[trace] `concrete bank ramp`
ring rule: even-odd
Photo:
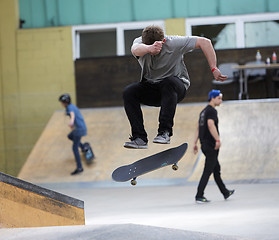
[[[151,143],[157,133],[159,108],[143,107],[144,118],[146,129],[149,135],[149,148],[145,150],[133,150],[124,148],[123,143],[129,139],[130,127],[126,116],[123,107],[87,109],[82,110],[88,129],[88,136],[82,139],[91,143],[96,156],[95,162],[88,167],[84,162],[84,172],[77,176],[71,176],[70,172],[76,168],[71,147],[71,143],[66,136],[70,130],[67,126],[68,120],[63,111],[56,111],[53,115],[31,153],[20,173],[19,177],[26,180],[39,183],[62,182],[102,182],[106,181],[112,183],[111,174],[115,168],[125,164],[129,164],[135,161],[171,147],[175,147],[184,142],[189,142],[188,151],[180,162],[178,171],[173,171],[169,166],[140,177],[140,179],[150,180],[179,181],[199,181],[204,163],[204,158],[202,154],[194,155],[192,150],[195,131],[200,111],[208,104],[206,102],[194,104],[178,104],[175,118],[174,135],[171,140],[171,144],[165,145]],[[222,146],[220,150],[219,158],[222,168],[222,175],[224,180],[250,181],[279,179],[279,102],[277,98],[268,100],[240,101],[224,101],[221,106],[217,107],[219,119],[219,127],[221,135]]]
[[[67,196],[32,184],[2,173],[0,173],[0,228],[6,228],[4,227],[13,228],[32,227],[55,226],[78,225],[85,225],[84,206],[84,202],[80,200],[73,198]],[[1,233],[0,235],[2,239]]]
[[[1,235],[3,239],[10,240],[20,239],[23,240],[35,239],[46,240],[52,239],[67,240],[78,239],[87,240],[132,240],[144,240],[142,239],[151,240],[171,240],[169,239],[181,240],[245,240],[244,238],[214,234],[181,230],[174,229],[139,225],[129,224],[124,224],[122,225],[89,226],[77,227],[79,226],[71,227],[60,227],[28,229],[13,229],[11,235],[11,231],[7,230],[0,230]]]
[[[152,143],[153,138],[157,135],[159,108],[143,107],[146,130],[149,135],[149,148],[136,150],[123,147],[124,142],[129,140],[130,127],[125,113],[123,107],[84,109],[81,110],[87,124],[88,130],[88,136],[82,138],[83,142],[87,141],[91,143],[97,160],[91,165],[87,166],[83,158],[84,172],[76,177],[69,174],[76,168],[74,157],[72,151],[72,143],[67,139],[67,135],[70,131],[68,124],[69,119],[65,115],[64,111],[56,111],[51,118],[33,149],[21,171],[19,177],[26,180],[39,183],[60,182],[71,182],[108,181],[112,182],[111,175],[114,169],[122,165],[127,164],[169,148],[178,146],[184,142],[192,142],[194,135],[193,129],[196,124],[197,117],[204,104],[188,105],[178,105],[177,112],[177,116],[175,120],[174,136],[171,143],[166,145]],[[179,162],[179,171],[173,171],[170,166],[161,169],[145,175],[141,178],[146,179],[154,178],[156,179],[169,178],[184,178],[191,173],[192,168],[195,157],[192,151],[187,151],[186,156]]]
[[[221,164],[222,176],[226,180],[257,182],[262,180],[269,181],[279,180],[279,101],[271,99],[269,100],[240,101],[226,102],[217,108],[219,119],[221,140],[222,144],[219,155],[219,160]],[[203,169],[204,161],[200,161],[189,181],[195,181],[199,180]]]

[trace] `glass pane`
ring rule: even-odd
[[[116,56],[116,30],[111,30],[107,31],[103,30],[104,31],[99,31],[80,33],[80,58],[95,57],[112,56]]]
[[[131,47],[133,42],[135,38],[140,37],[142,34],[143,29],[138,29],[134,30],[126,30],[124,31],[125,45],[125,55],[131,55]]]
[[[244,26],[245,26],[245,46],[248,47],[272,46],[278,46],[279,44],[279,21],[267,21],[263,22],[246,22]]]
[[[223,49],[236,48],[236,37],[235,24],[215,24],[213,25],[201,25],[193,26],[192,29],[192,35],[195,36],[199,36],[209,38],[212,42],[213,45],[215,49]]]

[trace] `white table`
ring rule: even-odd
[[[248,89],[247,76],[245,76],[245,70],[250,69],[272,69],[279,68],[279,64],[278,63],[274,64],[255,64],[232,66],[233,69],[238,69],[239,71],[239,84],[240,90],[238,99],[241,100],[243,95],[246,95],[246,99],[250,98],[249,97],[248,93]]]

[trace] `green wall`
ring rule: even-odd
[[[124,22],[179,18],[231,15],[270,12],[279,12],[279,7],[278,0],[189,0],[19,0],[20,18],[26,21],[22,28],[32,28],[58,26],[92,24]]]

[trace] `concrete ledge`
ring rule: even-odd
[[[0,173],[0,210],[1,208],[0,217],[0,227],[36,227],[55,226],[78,225],[85,225],[84,208],[84,202],[80,200],[61,194],[16,178],[2,173]]]
[[[72,206],[80,208],[84,208],[84,202],[80,200],[70,197],[54,191],[47,189],[20,179],[14,177],[0,172],[0,181],[31,192],[50,198],[58,201],[63,202]]]

